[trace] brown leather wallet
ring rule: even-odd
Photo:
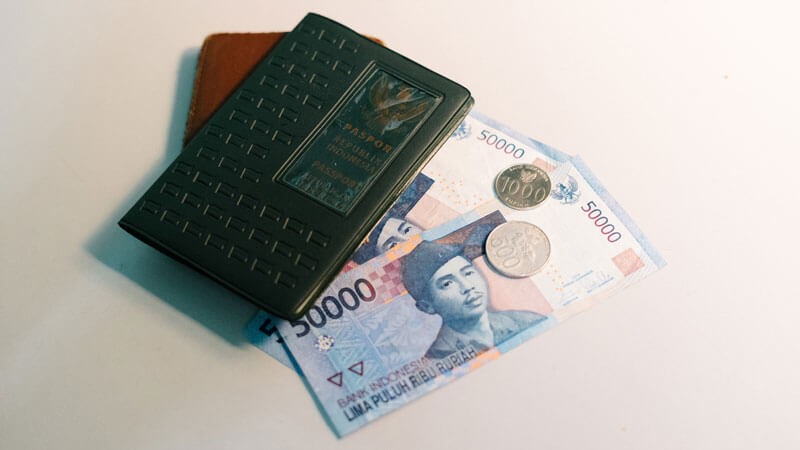
[[[269,33],[220,33],[207,36],[203,43],[197,65],[192,97],[183,143],[187,143],[238,85],[284,36],[286,32],[271,32]],[[368,37],[374,41],[383,45],[380,39]]]

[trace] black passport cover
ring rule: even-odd
[[[466,89],[337,23],[316,14],[309,14],[265,57],[214,114],[169,167],[119,222],[122,228],[165,253],[187,263],[278,316],[293,319],[303,315],[339,271],[361,241],[468,112],[474,102]]]

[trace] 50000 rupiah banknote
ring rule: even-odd
[[[272,323],[279,331],[338,432],[344,434],[455,377],[496,356],[542,330],[590,306],[598,300],[663,266],[663,260],[580,160],[534,159],[535,163],[549,172],[554,186],[550,199],[533,211],[510,210],[489,196],[492,177],[505,166],[488,160],[470,161],[470,157],[480,153],[459,147],[459,141],[452,140],[425,170],[435,182],[418,204],[429,205],[418,221],[421,226],[432,216],[467,212],[449,226],[435,228],[340,276],[325,295],[302,321]],[[487,319],[482,319],[484,331],[490,330],[492,339],[460,332],[458,324],[446,327],[445,316],[424,299],[420,286],[438,278],[429,272],[405,271],[402,280],[398,276],[397,261],[423,239],[434,240],[455,228],[498,208],[505,219],[534,223],[550,237],[553,252],[545,267],[529,279],[515,280],[499,277],[488,268],[482,255],[476,256],[476,233],[467,242],[463,232],[438,239],[437,244],[456,245],[443,253],[457,251],[459,245],[470,248],[469,266],[454,267],[465,260],[453,256],[442,270],[451,271],[452,285],[478,279],[473,276],[479,272],[485,281]],[[504,145],[498,135],[510,137],[514,134],[480,117],[475,120],[485,127],[477,141],[500,150]],[[400,380],[400,374],[410,374],[408,368],[431,370],[417,375],[424,378],[439,370],[439,380],[418,384],[418,378],[408,378],[394,389],[383,393],[387,380]],[[411,267],[430,266],[438,253],[422,252],[429,256],[417,258]],[[467,297],[462,303],[478,307],[481,299]],[[451,174],[473,170],[469,177],[460,178]],[[468,128],[461,145],[471,136]],[[404,331],[414,330],[412,340]],[[373,358],[359,359],[361,352]],[[347,377],[360,377],[348,383]],[[476,124],[465,121],[466,128]]]
[[[437,239],[429,240],[413,239],[337,278],[305,318],[295,321],[278,323],[278,330],[337,434],[343,435],[477,368],[574,313],[572,300],[565,305],[563,296],[538,287],[548,277],[551,284],[567,285],[551,273],[541,272],[529,278],[507,278],[487,267],[483,249],[486,236],[506,219],[498,210]],[[593,296],[589,293],[576,300],[586,306]],[[605,284],[595,282],[596,289]]]

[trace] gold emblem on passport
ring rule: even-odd
[[[387,166],[433,110],[440,98],[420,88],[413,86],[381,69],[375,69],[360,85],[329,122],[286,170],[280,180],[286,184],[339,213],[347,214]]]
[[[392,81],[388,76],[380,76],[372,85],[369,90],[370,105],[364,105],[364,115],[368,120],[370,128],[385,130],[393,128],[423,114],[431,104],[431,98],[425,93],[409,86]]]

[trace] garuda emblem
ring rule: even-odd
[[[572,176],[568,175],[565,181],[557,184],[551,193],[551,197],[559,201],[563,204],[571,204],[577,202],[581,195],[577,181]]]
[[[471,126],[467,122],[465,118],[457,128],[452,134],[451,138],[462,140],[468,138],[471,134]]]
[[[396,80],[392,80],[385,74],[379,77],[371,87],[368,94],[370,106],[365,112],[369,127],[382,132],[398,128],[409,121],[422,115],[433,101],[431,97],[417,89],[404,84]]]
[[[524,169],[522,169],[520,175],[520,180],[524,183],[529,183],[533,181],[536,177],[537,176],[536,172],[530,170]]]

